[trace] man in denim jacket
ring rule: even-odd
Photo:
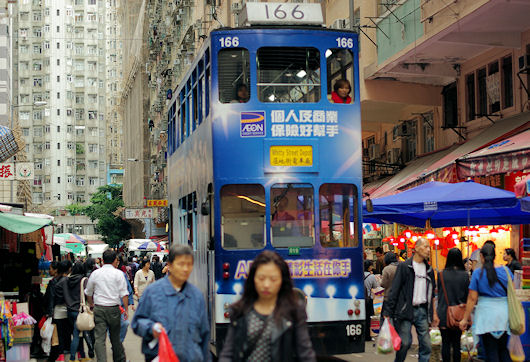
[[[153,360],[158,354],[158,344],[154,340],[158,339],[161,331],[165,330],[176,354],[181,362],[210,361],[209,345],[209,325],[204,297],[199,289],[187,281],[193,269],[193,257],[192,250],[186,245],[174,245],[170,248],[168,261],[169,275],[148,286],[141,299],[131,325],[134,332],[143,338],[142,351],[147,361]]]

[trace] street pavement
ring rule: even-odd
[[[379,362],[386,362],[393,361],[394,354],[388,355],[380,355],[376,353],[375,344],[374,342],[367,342],[366,344],[364,353],[358,353],[328,357],[323,358],[323,357],[318,358],[319,361],[339,361],[358,362],[362,361]],[[134,362],[144,362],[145,360],[143,355],[141,352],[141,345],[142,339],[133,333],[132,329],[129,327],[126,337],[123,344],[126,352],[127,361]],[[413,345],[409,351],[407,360],[417,360],[417,348]],[[107,361],[112,361],[112,354],[110,341],[107,337]],[[30,361],[40,362],[44,362],[47,360],[37,360],[34,359]],[[68,361],[68,356],[65,356],[65,360]],[[132,318],[132,312],[129,317]]]

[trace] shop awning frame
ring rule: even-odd
[[[7,213],[0,213],[0,227],[1,227],[15,233],[20,234],[25,234],[33,232],[40,229],[53,223],[53,221],[49,219],[26,216]]]

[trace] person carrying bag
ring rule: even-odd
[[[79,313],[76,320],[76,326],[79,331],[89,331],[94,329],[95,327],[94,314],[87,305],[85,297],[84,288],[80,288],[80,300],[81,300],[80,304]],[[81,285],[85,285],[86,277],[84,277],[81,282]]]

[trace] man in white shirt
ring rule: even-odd
[[[92,272],[88,281],[85,291],[90,305],[94,307],[95,330],[95,349],[96,357],[98,362],[106,362],[106,334],[108,329],[112,346],[113,358],[113,362],[125,362],[126,360],[124,348],[120,340],[120,326],[121,316],[120,305],[122,300],[124,306],[128,306],[128,292],[126,282],[122,272],[117,269],[118,263],[117,253],[110,249],[103,252],[103,259],[104,265],[99,269]],[[128,312],[127,307],[124,310],[124,319],[128,320]]]
[[[431,346],[429,332],[429,324],[435,327],[438,323],[437,316],[433,314],[435,281],[433,268],[427,263],[430,256],[430,248],[429,241],[422,237],[416,242],[414,256],[406,260],[398,265],[388,300],[384,303],[382,313],[384,317],[389,317],[393,319],[393,324],[402,341],[400,350],[396,352],[395,362],[404,362],[412,342],[411,329],[414,324],[418,337],[419,346],[418,361],[423,362],[428,362],[431,354]]]

